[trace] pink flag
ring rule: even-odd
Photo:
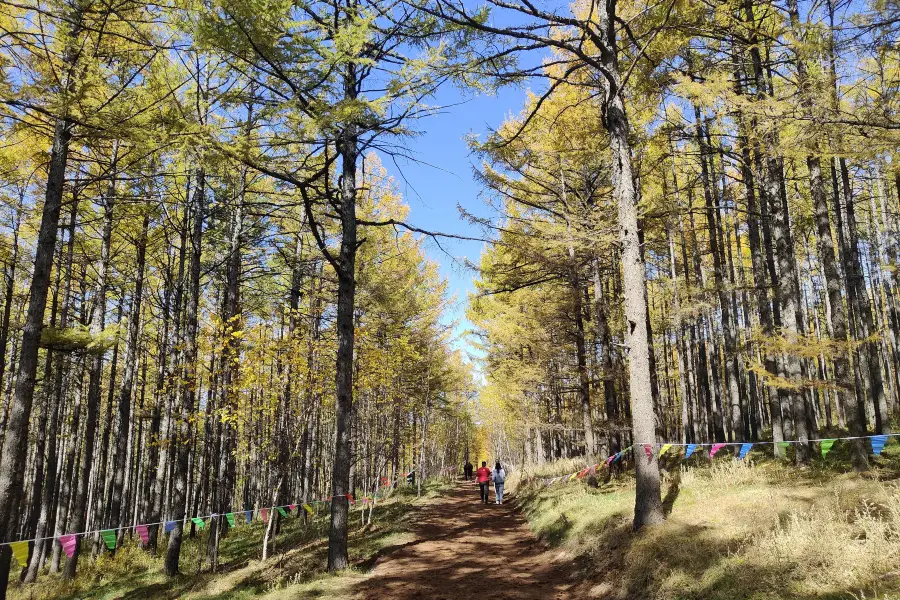
[[[293,504],[293,503],[289,505],[289,510],[293,512],[295,510],[296,506],[296,504]]]
[[[72,558],[74,555],[76,547],[76,535],[70,534],[60,535],[58,539],[63,549],[67,556],[67,557]]]
[[[644,444],[643,447],[648,460],[652,460],[653,454],[650,444]]]
[[[722,443],[718,443],[713,445],[710,451],[710,456],[711,458],[722,448],[727,444]]]
[[[141,539],[143,544],[148,544],[150,539],[149,536],[148,527],[145,525],[137,525],[135,529]]]
[[[260,514],[261,518],[266,525],[268,522],[268,509],[264,508],[260,508]]]

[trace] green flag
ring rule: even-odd
[[[276,507],[276,508],[278,512],[281,516],[286,518],[288,515],[284,508],[279,506],[280,507]]]
[[[198,528],[202,530],[205,526],[205,524],[204,520],[198,517],[194,517],[190,519],[197,527]]]
[[[117,539],[116,530],[105,530],[101,532],[101,537],[109,550],[115,550],[116,546]]]
[[[303,507],[309,515],[313,515],[314,513],[313,509],[312,508],[309,504],[302,504]]]
[[[230,527],[235,527],[235,518],[234,513],[227,513],[225,516],[228,523]]]
[[[836,440],[834,439],[826,439],[821,441],[821,452],[823,459],[828,453],[834,444]]]
[[[777,445],[782,451],[785,455],[786,453],[787,449],[790,445],[790,443],[788,442],[778,442]]]

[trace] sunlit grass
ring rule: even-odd
[[[520,504],[537,536],[567,551],[585,582],[586,594],[595,598],[681,600],[900,598],[900,447],[895,443],[873,461],[873,471],[861,476],[850,473],[846,449],[837,449],[824,460],[817,456],[812,466],[803,468],[771,458],[771,446],[755,450],[745,462],[718,456],[711,463],[702,456],[685,464],[677,454],[665,457],[663,495],[670,513],[665,524],[633,534],[631,524],[635,501],[632,475],[626,474],[605,484],[601,473],[597,489],[582,480],[546,487],[528,483],[519,490]],[[562,464],[545,464],[533,471],[541,477],[555,476],[585,467],[583,462],[567,461]]]
[[[84,555],[79,564],[79,572],[74,582],[65,582],[57,575],[43,574],[35,585],[11,584],[8,597],[12,600],[47,600],[51,599],[110,600],[116,598],[141,599],[145,598],[239,600],[254,598],[338,598],[366,575],[358,568],[334,575],[326,574],[328,513],[320,507],[316,517],[305,522],[301,516],[287,518],[277,539],[276,549],[265,562],[260,559],[265,526],[259,520],[249,525],[241,521],[221,543],[219,569],[213,574],[205,562],[206,535],[187,538],[182,548],[180,576],[168,579],[162,572],[162,559],[165,549],[165,536],[161,535],[158,556],[154,557],[137,547],[136,536],[113,555],[103,554],[95,561]],[[350,558],[353,564],[360,565],[385,548],[406,543],[415,538],[409,531],[408,514],[416,504],[429,501],[445,489],[442,484],[429,482],[423,489],[423,496],[418,500],[412,490],[400,489],[389,499],[376,505],[371,527],[362,527],[360,505],[351,511]]]

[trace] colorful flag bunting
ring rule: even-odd
[[[77,536],[73,534],[67,534],[59,536],[58,538],[63,550],[68,558],[73,558],[76,548]]]
[[[101,537],[109,550],[115,550],[117,542],[117,532],[114,530],[105,530],[101,532]]]
[[[235,527],[235,517],[234,513],[226,513],[225,516],[226,520],[231,528]]]
[[[605,463],[607,466],[614,461],[617,455],[618,454],[613,454],[615,455],[611,455],[606,459]]]
[[[661,449],[658,455],[661,458],[672,446],[672,444],[664,444]]]
[[[821,441],[821,452],[823,459],[832,448],[836,440],[834,439],[825,439]]]
[[[303,507],[306,512],[310,515],[313,515],[314,512],[312,508],[309,504],[303,504]]]
[[[198,517],[192,517],[191,520],[197,527],[197,528],[201,530],[205,528],[205,523],[203,519]]]
[[[685,460],[689,458],[693,454],[697,447],[697,444],[688,444],[687,448],[686,449]]]
[[[884,447],[888,440],[888,435],[876,435],[871,437],[870,442],[871,440],[872,450],[874,455],[880,455]]]
[[[169,533],[174,529],[176,525],[176,521],[167,521],[164,526],[164,531],[165,533]]]
[[[28,541],[18,541],[10,544],[13,555],[20,567],[26,567],[28,563],[29,543]]]
[[[139,536],[143,544],[145,545],[149,544],[150,536],[149,538],[149,533],[147,525],[136,525],[135,529]]]
[[[751,443],[745,443],[741,446],[739,454],[738,459],[744,459],[752,447],[754,445]]]
[[[713,445],[710,451],[710,458],[714,457],[716,453],[726,445],[726,444],[722,443],[718,443]]]
[[[260,508],[260,516],[262,520],[265,524],[268,524],[268,509],[264,508]]]
[[[280,507],[276,507],[276,508],[278,512],[281,516],[286,518],[288,515],[284,508],[279,506]]]

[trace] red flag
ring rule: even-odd
[[[261,518],[266,525],[268,522],[268,509],[264,508],[260,508],[260,514]]]
[[[650,444],[644,444],[643,446],[645,452],[649,462],[650,460],[651,462],[653,454],[652,449]]]
[[[347,499],[351,505],[355,503],[352,494],[347,493],[346,496]]]
[[[136,525],[135,529],[143,543],[145,545],[149,543],[149,536],[148,527],[145,525]]]

